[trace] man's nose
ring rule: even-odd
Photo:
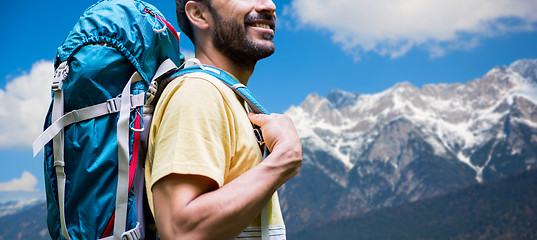
[[[273,13],[276,11],[276,6],[272,0],[258,0],[255,9],[258,13],[259,12],[267,11]]]

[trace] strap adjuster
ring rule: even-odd
[[[57,91],[62,90],[63,81],[64,80],[56,77],[54,77],[51,87],[52,91]]]
[[[264,144],[264,140],[261,130],[258,128],[260,127],[254,126],[253,133],[254,131],[254,135],[257,141],[260,145],[263,145]]]
[[[148,105],[151,104],[157,93],[158,86],[158,82],[154,80],[152,80],[150,84],[146,93],[146,101]],[[153,104],[156,105],[156,104],[157,103]]]
[[[114,113],[119,111],[118,104],[119,101],[120,103],[120,97],[116,98],[108,99],[107,102],[107,109],[109,113]]]
[[[120,111],[121,105],[121,100],[122,96],[121,94],[116,97],[111,99],[109,99],[106,101],[108,113],[115,113]],[[130,109],[132,110],[136,108],[144,105],[145,94],[141,93],[142,94],[134,95],[130,95]]]
[[[57,91],[62,89],[62,84],[64,79],[66,78],[69,71],[69,67],[67,63],[67,61],[65,61],[61,63],[55,71],[51,87],[53,91]]]
[[[238,91],[238,88],[246,88],[246,86],[240,83],[238,83],[233,85],[230,87],[236,91]]]
[[[54,166],[57,167],[64,167],[65,166],[65,162],[63,161],[54,161]]]
[[[121,236],[121,240],[137,240],[141,239],[140,226],[140,225],[138,222],[135,228],[123,233]]]

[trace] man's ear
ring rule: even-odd
[[[205,30],[209,28],[209,22],[210,18],[209,9],[204,5],[203,4],[196,1],[188,1],[185,6],[185,10],[186,14],[193,26],[194,27],[198,28],[201,30]]]

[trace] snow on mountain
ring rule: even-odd
[[[4,216],[10,215],[24,210],[43,202],[43,200],[42,199],[34,198],[36,199],[32,199],[23,201],[13,201],[1,202],[0,205],[0,218]]]
[[[382,92],[375,94],[361,94],[335,90],[323,97],[315,93],[308,96],[301,105],[290,108],[284,113],[292,118],[301,138],[303,149],[303,166],[301,172],[280,189],[282,210],[290,227],[298,228],[320,219],[361,213],[377,208],[386,207],[431,197],[484,181],[496,180],[517,172],[537,167],[537,74],[537,60],[518,60],[507,67],[503,66],[492,69],[481,78],[462,83],[425,85],[419,88],[407,82],[400,83]]]
[[[497,67],[488,72],[483,78],[470,81],[465,84],[449,84],[425,85],[420,89],[407,82],[401,83],[381,93],[369,95],[361,95],[333,89],[325,98],[313,93],[299,106],[294,106],[284,113],[293,118],[298,131],[305,145],[325,150],[343,163],[348,170],[357,162],[349,156],[359,155],[366,150],[364,146],[373,141],[379,125],[385,125],[397,119],[403,118],[409,120],[427,134],[426,141],[432,146],[436,155],[454,154],[464,163],[471,167],[476,173],[476,178],[481,181],[481,170],[486,166],[473,164],[469,158],[475,148],[486,141],[498,136],[489,130],[503,118],[518,97],[537,104],[537,60],[520,60],[507,67]],[[537,127],[537,120],[533,112],[533,118],[519,118],[515,120],[533,127]],[[306,161],[305,164],[313,164]]]

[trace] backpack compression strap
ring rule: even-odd
[[[64,169],[65,164],[64,157],[64,133],[62,128],[58,133],[53,136],[53,142],[54,164],[57,176],[58,196],[61,231],[62,236],[68,240],[71,240],[66,227],[64,205],[65,207],[65,193],[66,177]],[[55,121],[61,118],[64,113],[64,100],[62,88],[63,81],[67,76],[69,69],[67,62],[62,62],[55,71],[52,85],[51,87],[54,93],[54,99],[52,109],[52,121]]]
[[[67,62],[63,62],[56,70],[53,80],[52,89],[54,92],[54,99],[52,113],[52,123],[33,143],[34,156],[51,140],[53,140],[54,164],[56,170],[58,191],[61,231],[62,236],[68,240],[70,239],[67,229],[65,218],[65,186],[66,178],[64,170],[65,162],[63,158],[63,129],[67,126],[82,121],[113,113],[119,112],[119,119],[117,125],[118,153],[118,183],[117,187],[115,216],[114,227],[114,235],[110,238],[139,239],[140,234],[140,230],[138,226],[131,230],[125,232],[127,209],[128,194],[129,190],[124,186],[129,186],[130,177],[129,160],[129,122],[131,109],[138,107],[143,106],[146,94],[130,95],[130,84],[143,79],[137,72],[133,75],[124,88],[121,95],[115,98],[110,99],[103,103],[80,109],[64,114],[63,105],[63,100],[62,83],[69,71]]]
[[[59,135],[63,128],[72,124],[105,115],[119,112],[122,101],[121,95],[117,97],[110,99],[105,102],[81,109],[74,110],[61,116],[57,119],[52,118],[53,122],[33,143],[33,153],[35,157],[40,150],[51,140],[55,137]],[[145,98],[145,94],[142,93],[137,95],[130,95],[130,99],[126,100],[130,102],[131,109],[138,107],[143,106]],[[56,97],[53,99],[61,99]]]

